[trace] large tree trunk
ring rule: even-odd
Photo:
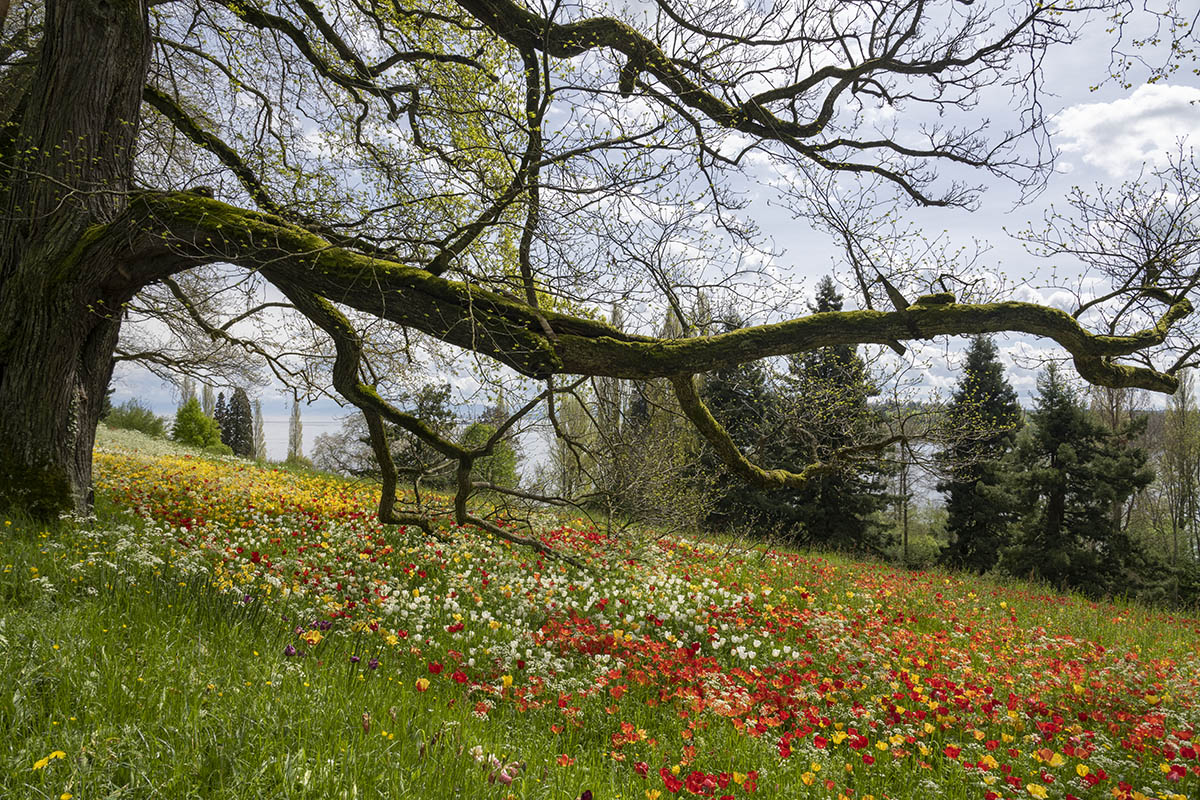
[[[64,509],[85,510],[90,502],[91,452],[101,403],[112,369],[122,304],[137,288],[122,267],[126,244],[103,227],[127,206],[142,87],[150,59],[145,0],[49,0],[46,7],[41,61],[9,130],[17,132],[3,146],[0,233],[0,507],[19,505],[42,517]]]

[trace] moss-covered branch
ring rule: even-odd
[[[764,358],[843,344],[882,344],[952,335],[1017,332],[1053,340],[1070,353],[1084,378],[1103,385],[1173,392],[1178,383],[1172,375],[1144,367],[1114,363],[1113,359],[1163,344],[1171,327],[1193,310],[1189,300],[1178,299],[1154,326],[1126,336],[1094,335],[1068,314],[1055,308],[1020,302],[960,304],[939,296],[924,297],[903,310],[830,312],[716,335],[684,339],[658,339],[627,334],[601,322],[532,308],[520,300],[432,275],[424,270],[336,246],[315,233],[271,215],[242,210],[216,200],[187,193],[145,194],[134,204],[148,230],[164,232],[173,251],[194,263],[221,260],[258,270],[287,292],[289,287],[318,295],[412,328],[468,350],[488,355],[526,374],[538,377],[569,374],[645,379],[703,372]]]
[[[697,392],[693,374],[671,376],[671,380],[676,396],[685,415],[733,473],[752,485],[761,488],[802,488],[812,479],[820,475],[838,470],[849,460],[867,453],[879,453],[905,441],[905,435],[895,435],[868,442],[854,444],[837,449],[824,460],[815,461],[796,472],[783,469],[765,469],[751,462],[741,451],[727,431],[712,414]]]

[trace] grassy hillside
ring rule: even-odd
[[[98,518],[44,526],[0,516],[0,795],[13,798],[220,797],[624,798],[720,797],[1175,798],[1200,796],[1200,621],[1126,606],[1091,603],[1022,586],[712,541],[669,539],[608,540],[578,519],[541,532],[546,541],[587,561],[584,571],[451,527],[448,543],[378,525],[370,487],[193,454],[128,434],[103,436],[96,457]]]

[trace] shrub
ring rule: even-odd
[[[311,460],[301,455],[292,453],[288,455],[282,466],[290,470],[301,472],[317,472],[317,469]]]
[[[109,411],[105,421],[108,427],[118,429],[135,430],[154,437],[164,437],[166,433],[166,422],[163,418],[156,415],[146,406],[136,399],[130,399]]]
[[[207,448],[215,446],[222,446],[219,428],[216,421],[204,414],[199,401],[192,395],[177,411],[172,431],[172,438],[181,443],[201,448]]]
[[[884,549],[884,555],[889,561],[913,568],[925,568],[934,565],[937,561],[942,549],[941,544],[927,532],[910,532],[907,559],[905,558],[903,544],[898,538],[894,538]]]

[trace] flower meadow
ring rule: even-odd
[[[6,522],[0,646],[0,724],[17,735],[1,748],[0,795],[17,797],[218,796],[588,798],[1031,798],[1197,798],[1200,792],[1200,620],[1131,606],[1088,602],[1034,588],[725,541],[641,535],[612,539],[583,519],[548,520],[539,537],[585,564],[579,568],[447,523],[444,540],[377,523],[372,486],[138,445],[109,435],[95,453],[99,519],[68,521],[52,532],[27,522]]]

